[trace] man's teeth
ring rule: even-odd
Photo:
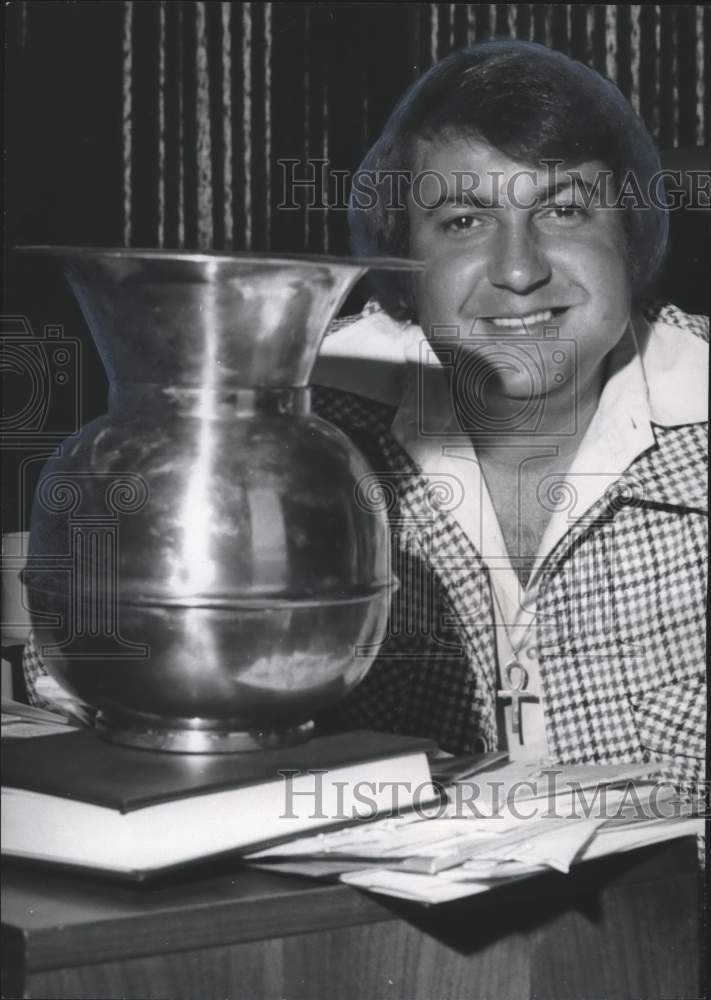
[[[514,328],[548,322],[552,320],[553,316],[552,310],[545,310],[518,317],[496,317],[491,320],[495,326],[507,328]]]

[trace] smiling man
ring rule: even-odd
[[[654,301],[654,288],[665,254],[668,228],[659,179],[659,159],[650,137],[620,92],[591,69],[538,45],[505,40],[457,52],[432,68],[402,99],[354,180],[350,217],[356,254],[417,257],[428,266],[415,277],[394,271],[373,272],[374,298],[361,315],[337,324],[326,339],[313,377],[315,410],[348,433],[372,463],[374,473],[358,486],[363,506],[386,509],[390,517],[394,587],[387,636],[365,681],[322,725],[333,728],[362,726],[432,737],[451,752],[507,749],[511,757],[575,763],[654,760],[676,781],[698,789],[705,753],[706,452],[708,321]],[[32,638],[24,653],[28,688],[35,701],[42,668]]]
[[[361,316],[344,321],[327,336],[314,377],[317,409],[353,437],[370,460],[377,475],[363,487],[363,503],[386,506],[392,524],[393,571],[401,583],[393,597],[389,631],[369,676],[343,706],[338,725],[362,725],[430,736],[452,751],[506,748],[512,757],[573,763],[659,760],[666,774],[693,784],[700,778],[705,750],[705,529],[707,321],[652,301],[667,242],[667,217],[659,196],[658,156],[644,127],[618,90],[593,71],[539,45],[505,41],[457,52],[434,67],[407,92],[360,168],[378,197],[362,198],[365,184],[355,184],[350,216],[356,254],[412,256],[428,264],[420,275],[375,274],[373,299]],[[406,198],[393,197],[394,175],[403,180]]]

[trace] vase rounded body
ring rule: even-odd
[[[99,727],[108,738],[131,745],[180,751],[219,752],[279,745],[307,737],[313,715],[336,703],[366,675],[386,628],[391,592],[387,522],[383,511],[360,503],[358,485],[371,469],[347,437],[311,412],[308,379],[323,332],[346,292],[365,267],[349,261],[164,255],[135,251],[63,251],[66,272],[104,360],[110,380],[110,411],[67,441],[42,472],[34,500],[27,579],[33,616],[49,671],[67,688],[98,710]]]

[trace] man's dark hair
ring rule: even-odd
[[[614,191],[629,190],[628,178],[644,198],[623,201],[630,278],[634,300],[641,305],[649,297],[663,265],[668,237],[668,224],[663,187],[656,176],[660,170],[659,155],[646,128],[618,88],[595,71],[561,53],[533,43],[499,39],[455,52],[435,65],[407,91],[391,115],[381,135],[358,168],[362,178],[374,179],[376,195],[370,208],[352,192],[349,210],[353,253],[364,256],[408,256],[409,232],[407,210],[402,197],[393,199],[393,172],[402,171],[412,177],[417,141],[462,137],[489,145],[512,159],[533,167],[547,161],[562,161],[566,167],[599,160],[612,172]],[[412,277],[395,271],[372,274],[373,289],[382,306],[397,319],[416,319]]]

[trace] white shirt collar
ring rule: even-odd
[[[597,412],[612,421],[621,408],[659,425],[668,427],[706,421],[708,412],[708,344],[682,327],[659,321],[652,323],[637,315],[625,336],[612,353],[608,367],[609,374]],[[440,363],[429,347],[422,329],[417,325],[398,322],[379,309],[372,309],[325,336],[312,381],[348,391],[400,408],[413,405],[411,390],[404,377],[407,367],[427,357],[429,367],[436,368]],[[450,424],[450,415],[444,405],[441,410],[443,431]]]
[[[452,512],[484,558],[492,535],[482,516],[489,504],[476,456],[467,436],[461,433],[451,409],[447,372],[431,349],[420,326],[397,322],[380,309],[373,309],[325,337],[312,380],[391,405],[396,409],[391,431],[427,475],[456,475],[463,484],[468,502]],[[546,555],[566,532],[640,454],[655,443],[653,424],[669,427],[707,420],[708,344],[681,326],[649,321],[638,315],[609,357],[606,382],[595,414],[565,479],[574,487],[575,505],[553,512],[538,555]]]

